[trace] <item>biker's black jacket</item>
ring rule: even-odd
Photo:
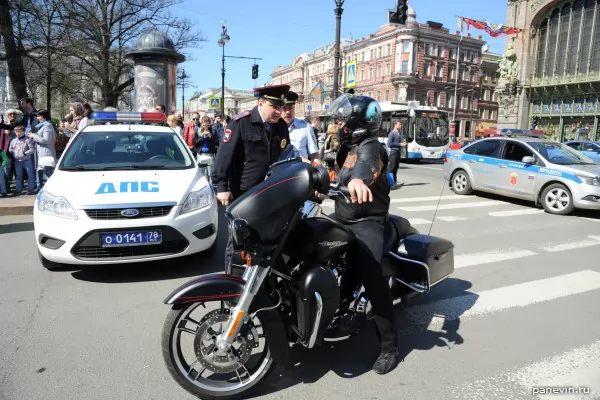
[[[386,150],[379,142],[377,138],[372,136],[364,139],[356,144],[343,144],[339,149],[336,160],[341,169],[338,175],[338,184],[345,186],[353,179],[361,179],[371,190],[373,197],[373,202],[367,202],[362,204],[354,203],[346,203],[343,198],[338,198],[335,203],[335,214],[337,219],[344,223],[351,223],[366,220],[387,220],[389,211],[390,199],[390,185],[385,172],[387,170],[388,158]]]

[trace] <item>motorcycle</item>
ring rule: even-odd
[[[173,291],[163,302],[172,307],[165,321],[162,336],[163,358],[172,377],[187,391],[203,399],[231,399],[240,398],[266,381],[276,365],[290,366],[290,345],[299,344],[310,349],[319,347],[323,342],[348,339],[359,331],[343,332],[346,336],[340,336],[339,325],[348,320],[364,321],[370,318],[369,298],[362,285],[352,278],[352,260],[346,256],[356,239],[350,230],[323,213],[319,200],[313,196],[315,190],[333,199],[348,201],[348,190],[330,182],[327,170],[321,166],[313,167],[297,157],[273,163],[265,180],[241,196],[225,210],[234,243],[234,254],[231,273],[210,273],[189,281]],[[391,214],[385,230],[385,254],[382,266],[396,304],[416,295],[425,294],[454,272],[454,245],[446,239],[421,234],[404,218]],[[191,354],[184,355],[184,349],[189,350]]]

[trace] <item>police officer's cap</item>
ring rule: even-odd
[[[268,86],[254,89],[255,97],[262,98],[267,100],[274,105],[279,106],[285,105],[286,95],[290,89],[290,85],[276,85],[272,86]]]
[[[298,100],[299,95],[296,93],[292,91],[290,91],[284,96],[286,97],[285,104],[286,106],[295,105],[297,100]]]

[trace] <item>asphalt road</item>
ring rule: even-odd
[[[371,328],[350,341],[313,351],[294,350],[298,365],[285,372],[275,384],[265,387],[262,399],[283,399],[343,398],[348,399],[600,399],[600,223],[600,213],[581,213],[566,217],[551,216],[524,202],[484,195],[458,197],[444,187],[440,164],[404,165],[399,174],[405,185],[393,192],[392,211],[408,218],[423,233],[434,223],[431,234],[451,239],[455,244],[456,272],[426,296],[397,307],[403,362],[391,373],[381,377],[369,371],[377,351]],[[222,269],[222,261],[198,258],[133,266],[119,265],[51,273],[43,269],[37,260],[30,216],[0,216],[0,244],[2,257],[0,271],[0,399],[12,400],[123,399],[193,399],[170,379],[162,361],[159,337],[168,308],[161,302],[170,291],[196,274]],[[566,394],[550,396],[533,393],[535,387],[590,388],[590,394]],[[434,221],[435,206],[441,193],[441,202]]]

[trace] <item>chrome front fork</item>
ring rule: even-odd
[[[270,267],[266,268],[257,265],[248,267],[244,272],[243,278],[246,282],[243,292],[237,305],[233,310],[228,326],[216,339],[216,346],[222,351],[228,351],[236,339],[239,331],[244,322],[249,318],[248,311],[253,300],[270,270]]]

